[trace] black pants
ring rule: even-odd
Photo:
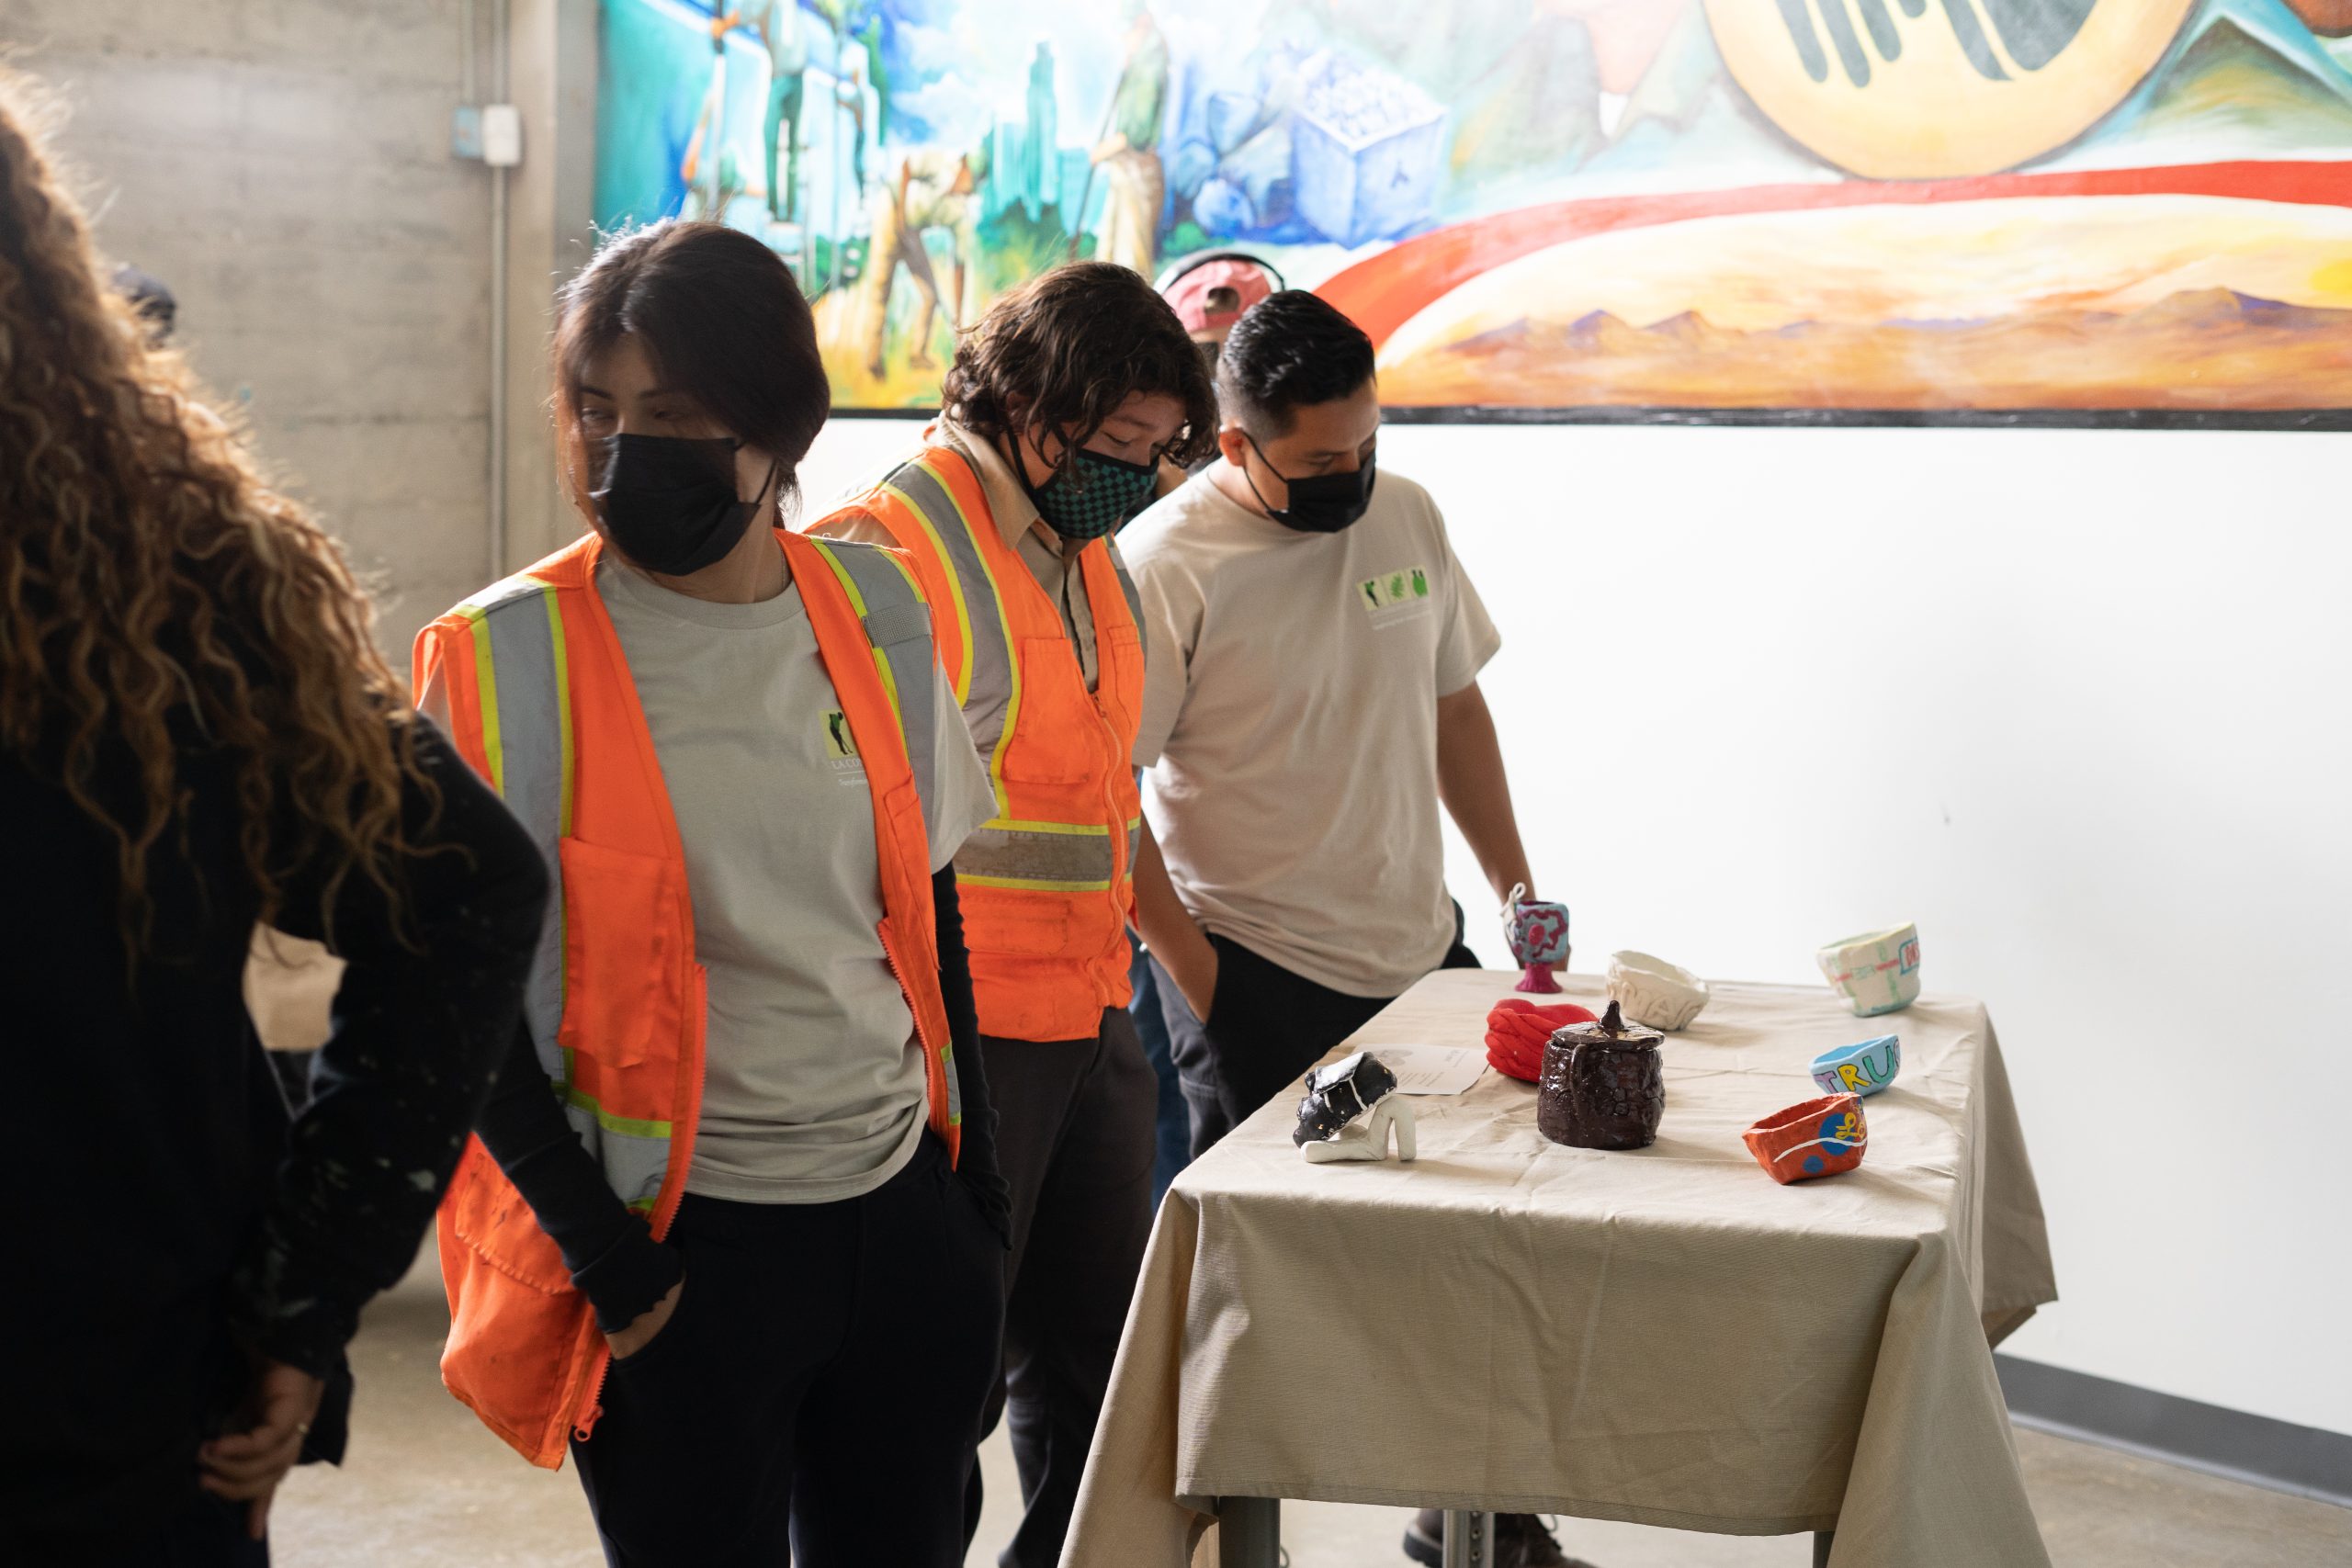
[[[38,1530],[28,1534],[0,1522],[0,1562],[41,1565],[45,1568],[268,1568],[271,1560],[267,1542],[253,1540],[245,1529],[251,1505],[194,1492],[176,1521],[164,1532],[139,1539],[101,1536],[87,1529],[55,1534]]]
[[[1196,1159],[1257,1109],[1279,1096],[1300,1097],[1306,1069],[1395,999],[1350,996],[1300,976],[1221,935],[1209,937],[1220,961],[1207,1023],[1197,1018],[1173,981],[1154,960],[1155,976],[1179,1077],[1191,1113],[1191,1154]],[[1461,912],[1456,908],[1457,936],[1441,968],[1476,968],[1480,963],[1461,941]]]
[[[999,1116],[997,1153],[1012,1195],[1013,1229],[1004,1337],[1005,1378],[989,1400],[983,1435],[1007,1412],[1024,1505],[1023,1517],[1010,1546],[999,1556],[1002,1568],[1052,1568],[1058,1561],[1149,1232],[1158,1083],[1125,1010],[1111,1009],[1093,1039],[1041,1043],[983,1037],[990,1098]],[[977,1529],[980,1495],[976,1469],[967,1509],[968,1529]]]
[[[672,1319],[648,1347],[613,1365],[602,1395],[603,1417],[573,1450],[611,1568],[777,1568],[797,1560],[813,1568],[878,1563],[955,1568],[964,1554],[962,1496],[974,1466],[978,1418],[994,1372],[1001,1318],[1001,1244],[948,1168],[944,1147],[927,1134],[912,1163],[885,1186],[860,1198],[827,1204],[749,1204],[687,1195],[669,1235],[684,1255],[684,1290]]]

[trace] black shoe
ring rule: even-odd
[[[1496,1568],[1590,1568],[1589,1564],[1566,1557],[1552,1532],[1535,1516],[1505,1514],[1496,1516]]]
[[[1566,1557],[1550,1530],[1535,1516],[1503,1514],[1495,1516],[1494,1568],[1591,1568],[1590,1564]],[[1403,1549],[1408,1558],[1429,1568],[1442,1568],[1444,1514],[1437,1509],[1419,1510],[1403,1537]]]

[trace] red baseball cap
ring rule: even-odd
[[[1274,289],[1273,279],[1261,264],[1238,258],[1220,258],[1207,262],[1182,274],[1166,288],[1164,296],[1190,334],[1216,332],[1228,327],[1251,307],[1269,297]],[[1219,289],[1232,290],[1238,301],[1228,308],[1211,310],[1210,296]]]

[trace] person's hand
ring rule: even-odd
[[[605,1336],[615,1359],[627,1358],[641,1350],[660,1334],[675,1311],[683,1288],[682,1280],[674,1285],[651,1307],[618,1332]]]
[[[247,1532],[255,1540],[266,1539],[267,1516],[277,1487],[298,1460],[321,1403],[325,1384],[321,1379],[285,1363],[259,1361],[254,1382],[232,1430],[202,1445],[198,1451],[201,1488],[229,1500],[250,1501]]]
[[[1215,947],[1204,939],[1182,955],[1171,955],[1160,951],[1155,953],[1195,1017],[1206,1026],[1215,995],[1220,962]]]

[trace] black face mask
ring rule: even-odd
[[[597,485],[589,493],[611,541],[635,566],[665,576],[686,576],[723,558],[745,535],[759,511],[758,503],[739,499],[733,456],[741,444],[733,438],[694,439],[623,434],[604,439]]]
[[[1376,479],[1375,457],[1367,457],[1355,471],[1293,479],[1280,474],[1253,438],[1244,434],[1252,449],[1287,486],[1290,506],[1278,511],[1268,505],[1243,466],[1244,479],[1272,519],[1295,532],[1329,534],[1340,532],[1360,520],[1369,507]]]

